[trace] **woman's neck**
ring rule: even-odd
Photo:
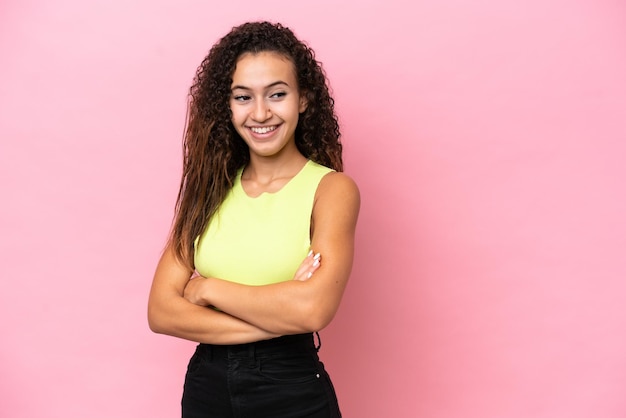
[[[241,178],[257,180],[262,182],[266,180],[270,180],[274,178],[279,178],[293,176],[301,169],[308,159],[303,156],[294,144],[292,147],[287,147],[277,154],[269,156],[262,156],[257,154],[251,153],[249,161]]]
[[[252,156],[247,166],[245,167],[241,177],[242,185],[253,194],[264,192],[272,192],[279,189],[302,170],[308,159],[298,152],[286,158],[281,158]]]

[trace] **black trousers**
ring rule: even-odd
[[[182,418],[305,418],[336,418],[341,417],[334,389],[323,364],[319,359],[312,334],[301,334],[248,344],[232,345],[215,345],[199,344],[189,364],[185,380],[182,402]]]

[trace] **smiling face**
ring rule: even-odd
[[[260,157],[276,157],[298,152],[295,142],[295,132],[299,116],[306,108],[306,98],[299,92],[294,65],[286,56],[273,52],[261,52],[259,53],[245,53],[238,59],[232,79],[230,105],[232,115],[231,120],[236,130],[249,147],[251,158]]]

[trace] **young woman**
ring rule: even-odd
[[[184,167],[173,228],[166,248],[157,267],[149,299],[148,316],[152,331],[200,342],[187,369],[182,403],[183,417],[340,417],[333,386],[318,357],[314,335],[331,321],[337,310],[352,267],[355,228],[360,204],[358,189],[353,181],[343,173],[339,127],[323,71],[312,50],[296,38],[288,28],[264,21],[237,26],[213,47],[198,69],[191,91],[184,145]]]

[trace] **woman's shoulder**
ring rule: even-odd
[[[336,202],[339,200],[342,201],[352,201],[358,205],[360,201],[360,191],[355,181],[348,175],[343,172],[330,171],[322,178],[318,186],[317,195],[318,199],[330,199]]]
[[[342,172],[331,171],[323,177],[319,184],[316,194],[312,215],[312,224],[316,232],[325,231],[334,231],[333,234],[339,231],[354,231],[360,209],[360,193],[356,182],[349,176]]]

